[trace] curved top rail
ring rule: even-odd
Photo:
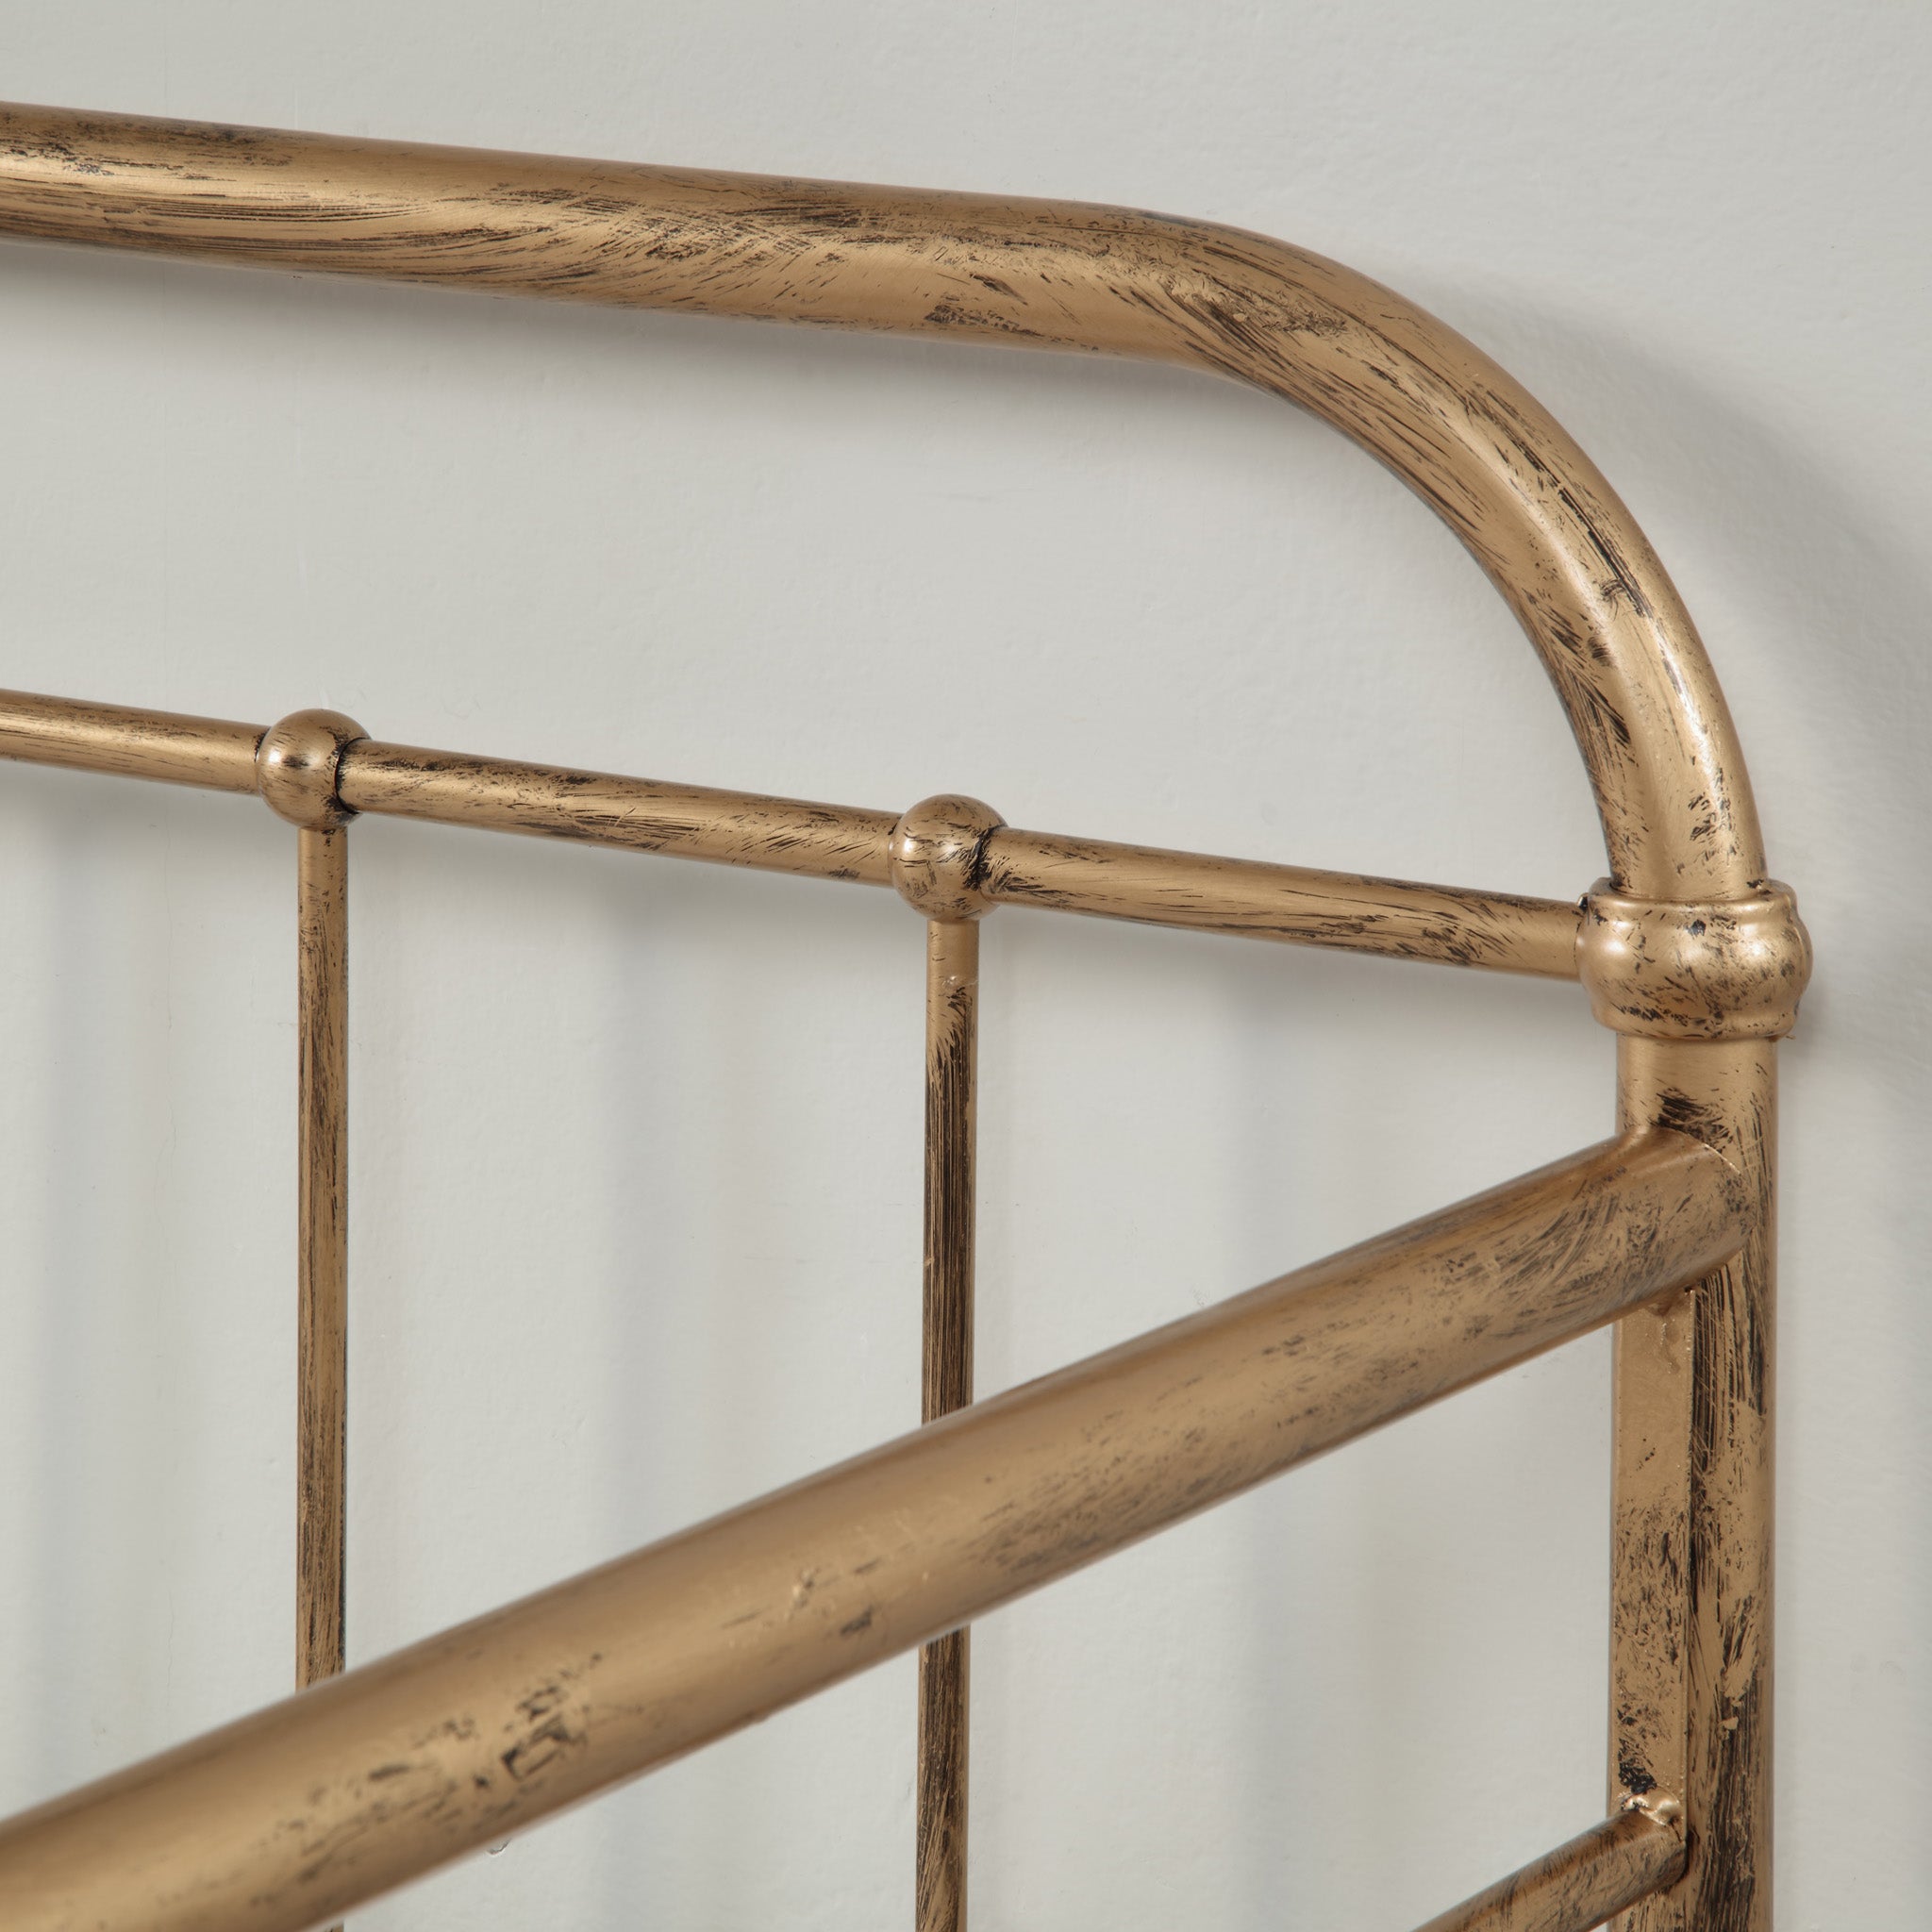
[[[1648,541],[1591,460],[1524,390],[1465,339],[1375,282],[1322,258],[1245,231],[1114,208],[535,157],[25,107],[0,108],[0,233],[599,303],[953,336],[1174,361],[1241,379],[1310,409],[1371,451],[1435,508],[1476,558],[1531,637],[1561,699],[1594,788],[1615,885],[1639,899],[1685,902],[1746,896],[1766,873],[1756,810],[1733,724],[1695,629]]]

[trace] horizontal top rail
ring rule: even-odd
[[[1576,903],[1384,879],[1000,827],[987,839],[981,888],[991,900],[1171,926],[1561,978],[1578,978],[1577,937],[1582,915]]]
[[[353,810],[492,830],[577,841],[667,856],[877,885],[891,885],[888,845],[897,816],[887,812],[364,741],[347,746],[341,762],[339,796]]]
[[[1264,236],[1130,209],[476,151],[21,106],[0,108],[0,234],[533,296],[907,332],[1168,360],[1243,381],[1318,414],[1386,463],[1450,525],[1529,633],[1555,686],[1590,774],[1616,886],[1651,902],[1698,902],[1747,895],[1766,874],[1756,808],[1733,724],[1694,626],[1644,536],[1594,465],[1524,388],[1447,325],[1364,275]]]
[[[985,1613],[1316,1455],[1703,1277],[1739,1249],[1753,1206],[1740,1175],[1712,1148],[1671,1130],[1654,1130],[1585,1152],[973,1407],[636,1554],[368,1665],[0,1825],[0,1887],[10,1932],[297,1932]]]
[[[1578,904],[1076,839],[999,825],[986,839],[975,881],[987,899],[1122,920],[1552,977],[1577,978]],[[337,794],[349,810],[613,846],[624,849],[881,886],[891,885],[894,813],[358,740],[341,751]],[[247,793],[258,791],[257,752],[267,727],[0,690],[0,758]]]

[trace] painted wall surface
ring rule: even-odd
[[[1786,1067],[1777,1749],[1781,1926],[1918,1928],[1932,1899],[1932,1409],[1926,947],[1932,386],[1926,358],[1932,15],[1901,6],[1162,5],[340,0],[329,6],[4,0],[4,92],[15,98],[326,130],[1150,205],[1285,235],[1395,284],[1496,354],[1577,434],[1639,515],[1699,618],[1750,754],[1775,870],[1797,886],[1820,964]],[[1474,567],[1415,499],[1320,425],[1226,385],[1162,369],[505,302],[5,244],[0,250],[0,684],[258,720],[327,703],[389,738],[893,808],[958,788],[1024,824],[1563,896],[1603,870],[1582,773],[1535,658]],[[367,1658],[909,1427],[917,1420],[922,928],[891,896],[385,822],[354,831],[351,1657]],[[0,1807],[27,1805],[284,1692],[292,1629],[293,832],[247,801],[0,767]],[[995,1928],[1405,1927],[1586,1824],[1604,1800],[1608,1344],[1597,1337],[1399,1426],[984,1623],[974,1656],[974,1924]],[[1574,989],[1005,912],[986,928],[980,1387],[991,1392],[1598,1138],[1611,1126],[1611,1049]],[[357,1918],[358,1927],[854,1927],[909,1924],[912,1667],[901,1661]]]

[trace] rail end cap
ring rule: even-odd
[[[1625,894],[1606,879],[1584,897],[1577,943],[1577,967],[1598,1022],[1620,1033],[1674,1041],[1777,1039],[1791,1031],[1811,969],[1813,949],[1790,888],[1771,880],[1747,898],[1701,904],[1643,901]]]
[[[356,721],[338,711],[317,708],[297,711],[282,719],[264,734],[256,758],[258,789],[270,808],[285,820],[306,829],[331,830],[342,825],[354,812],[341,801],[339,791],[340,765],[345,747],[368,736]]]
[[[891,882],[906,901],[930,920],[956,923],[975,919],[994,903],[983,890],[986,841],[1006,821],[980,800],[958,794],[942,794],[923,801],[907,811],[894,825],[889,842]]]

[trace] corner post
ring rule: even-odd
[[[1614,1921],[1621,1932],[1770,1932],[1772,1914],[1774,1398],[1777,1040],[1791,1028],[1810,965],[1810,947],[1788,889],[1773,885],[1746,899],[1704,905],[1640,903],[1604,883],[1585,900],[1578,962],[1598,1018],[1618,1031],[1619,1116],[1624,1131],[1665,1125],[1702,1139],[1738,1170],[1750,1208],[1744,1244],[1732,1259],[1691,1288],[1626,1316],[1614,1331],[1610,1805],[1642,1811],[1684,1835],[1688,1854],[1681,1877]]]

